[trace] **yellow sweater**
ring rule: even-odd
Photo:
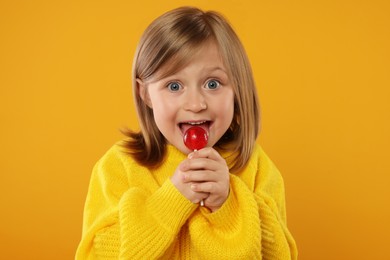
[[[119,145],[114,145],[97,163],[93,170],[85,205],[82,238],[76,253],[76,259],[249,259],[297,259],[297,249],[293,238],[287,229],[283,180],[278,170],[259,146],[256,147],[246,168],[242,172],[230,175],[230,195],[221,208],[213,213],[204,208],[192,203],[183,196],[169,180],[178,164],[187,157],[173,146],[168,146],[167,156],[162,166],[154,170],[139,165],[129,156],[124,154]]]

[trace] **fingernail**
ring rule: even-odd
[[[194,184],[193,184],[190,186],[192,190],[195,190],[196,189],[196,185]]]
[[[189,154],[188,153],[188,158],[191,159],[192,159],[194,155],[193,152]]]

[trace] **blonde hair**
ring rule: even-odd
[[[140,164],[149,167],[158,167],[164,159],[166,148],[166,141],[154,122],[153,111],[142,99],[137,89],[137,79],[145,81],[151,78],[162,78],[178,71],[189,63],[194,54],[208,41],[213,40],[217,44],[233,86],[235,96],[234,103],[234,114],[231,126],[215,146],[217,149],[232,151],[233,161],[229,166],[232,173],[242,170],[247,163],[252,153],[259,130],[260,113],[256,89],[249,60],[243,47],[237,35],[224,17],[218,13],[213,11],[205,12],[195,7],[182,7],[168,12],[159,17],[148,26],[141,38],[135,54],[133,65],[133,93],[141,130],[140,132],[134,132],[128,129],[122,131],[128,138],[124,141],[123,145],[128,153]]]

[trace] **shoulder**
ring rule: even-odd
[[[138,186],[142,184],[150,174],[150,170],[146,167],[139,164],[129,153],[127,149],[123,146],[123,142],[119,141],[109,148],[96,164],[94,168],[94,172],[95,178],[101,179],[108,184],[119,183],[125,184],[129,186]]]
[[[94,166],[100,168],[102,167],[105,168],[109,167],[110,168],[118,168],[122,167],[123,163],[123,157],[121,153],[121,149],[120,144],[119,142],[111,146],[101,157]]]
[[[247,164],[243,170],[235,174],[236,175],[246,182],[248,186],[253,190],[261,190],[265,191],[272,190],[275,185],[279,186],[283,181],[281,175],[279,171],[273,162],[268,156],[261,146],[257,143],[255,143],[251,156]]]
[[[119,199],[130,187],[144,187],[146,182],[146,184],[151,182],[149,178],[148,169],[141,166],[127,153],[126,149],[122,147],[122,142],[119,141],[110,147],[97,162],[94,166],[90,181],[89,189],[92,194],[106,194],[103,196],[112,196]]]
[[[260,173],[261,172],[271,172],[276,173],[280,176],[280,172],[279,171],[272,160],[270,158],[264,150],[259,144],[256,144],[254,150],[253,154],[255,155],[257,165],[258,165]]]
[[[112,145],[101,157],[96,163],[94,167],[94,173],[99,175],[104,174],[108,172],[112,172],[113,169],[119,170],[119,169],[123,168],[123,159],[121,153],[121,149],[119,143],[115,143],[117,144]]]
[[[282,176],[280,172],[274,163],[266,153],[260,145],[256,144],[253,153],[250,164],[257,168],[256,183],[256,189],[264,191],[268,193],[281,192],[284,185]]]
[[[252,169],[256,169],[258,171],[263,172],[267,172],[277,170],[274,164],[263,149],[257,142],[254,146],[252,154],[248,162],[248,167]]]
[[[123,145],[123,141],[118,141],[109,148],[98,161],[97,165],[103,166],[104,165],[116,168],[119,167],[124,167],[124,165],[128,166],[135,163],[135,162],[126,149]]]
[[[103,180],[103,178],[105,182],[126,182],[128,173],[134,165],[136,166],[135,162],[129,154],[127,154],[125,148],[123,148],[121,141],[117,142],[109,148],[97,162],[94,167],[93,172],[93,177]]]

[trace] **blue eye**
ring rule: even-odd
[[[170,91],[175,92],[180,90],[181,88],[180,84],[176,82],[172,82],[168,84],[168,87]]]
[[[215,89],[219,87],[220,85],[220,83],[216,80],[211,80],[207,82],[207,88],[210,89]]]

